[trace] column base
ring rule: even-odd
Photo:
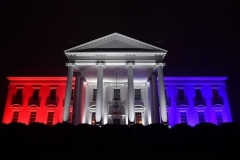
[[[95,123],[96,126],[102,126],[102,118],[100,121]]]
[[[162,122],[162,124],[168,126],[168,122]]]
[[[135,123],[134,122],[130,122],[129,120],[128,125],[133,126],[131,125],[135,125]]]

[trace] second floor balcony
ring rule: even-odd
[[[206,102],[205,98],[194,98],[194,106],[196,107],[200,105],[206,106]]]
[[[224,105],[223,98],[221,97],[217,98],[213,98],[211,99],[212,101],[212,106],[217,105],[217,104]]]
[[[176,103],[177,101],[177,106],[184,105],[188,106],[188,101],[187,97],[181,98],[177,97],[176,99],[177,99]]]
[[[29,106],[32,105],[40,106],[40,99],[36,99],[30,98],[28,104]]]
[[[49,96],[46,101],[46,105],[51,105],[49,104],[57,106],[58,100],[58,98],[54,99],[50,99]]]
[[[23,102],[23,96],[21,99],[16,97],[17,96],[13,96],[12,100],[12,104],[11,102],[12,106],[13,104],[17,104],[22,106]]]

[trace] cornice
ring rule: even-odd
[[[13,81],[66,81],[67,79],[67,77],[7,77],[8,80]],[[75,78],[74,76],[72,80],[75,80]]]
[[[164,77],[164,80],[167,81],[224,81],[228,79],[228,77]],[[28,80],[35,81],[66,81],[67,79],[67,77],[39,77],[35,76],[37,77],[7,77],[8,80],[13,81],[30,81]],[[73,77],[73,80],[75,80],[75,77]]]
[[[165,56],[166,53],[162,52],[142,52],[138,51],[140,52],[66,52],[65,54],[68,56]]]
[[[164,80],[171,81],[224,81],[228,79],[228,77],[164,77]]]

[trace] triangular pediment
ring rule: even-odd
[[[147,51],[164,52],[168,52],[165,50],[157,47],[140,41],[123,35],[118,33],[114,33],[109,35],[108,35],[89,42],[83,44],[69,49],[64,51],[65,53],[76,52],[92,52],[103,51],[101,52],[107,51],[105,52],[112,51]]]

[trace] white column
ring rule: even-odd
[[[99,124],[100,124],[101,118],[102,107],[103,101],[103,71],[104,63],[100,62],[99,62],[96,64],[98,68],[97,87],[97,91],[96,104],[96,123]]]
[[[83,116],[82,115],[84,114],[82,113],[84,109],[83,110],[82,99],[83,94],[82,93],[83,87],[83,83],[85,79],[82,77],[80,77],[80,82],[79,93],[79,97],[78,95],[79,99],[78,112],[78,123],[77,124],[83,123],[82,122]]]
[[[158,100],[157,86],[156,75],[154,72],[152,75],[152,83],[149,84],[153,86],[151,87],[152,91],[152,121],[153,125],[155,123],[160,123],[159,107]]]
[[[63,121],[64,122],[68,122],[69,118],[70,110],[71,97],[72,87],[72,81],[73,73],[74,65],[76,64],[72,63],[66,63],[66,66],[68,66],[68,73],[67,82],[65,95],[64,106]]]
[[[74,94],[74,98],[73,113],[73,124],[75,125],[79,124],[79,119],[78,121],[79,117],[78,113],[79,111],[77,110],[81,109],[79,107],[79,101],[80,85],[80,74],[78,71],[76,74],[75,85]]]
[[[133,62],[129,62],[127,63],[128,71],[128,116],[130,124],[133,123],[134,123],[135,118],[134,105],[134,91],[133,76],[133,67],[134,63]]]
[[[161,119],[163,123],[163,124],[167,124],[167,117],[166,102],[165,87],[164,83],[163,68],[166,65],[163,63],[157,63],[156,66],[157,64],[158,71],[158,75],[159,91],[160,92],[159,95],[160,107],[161,115]]]

